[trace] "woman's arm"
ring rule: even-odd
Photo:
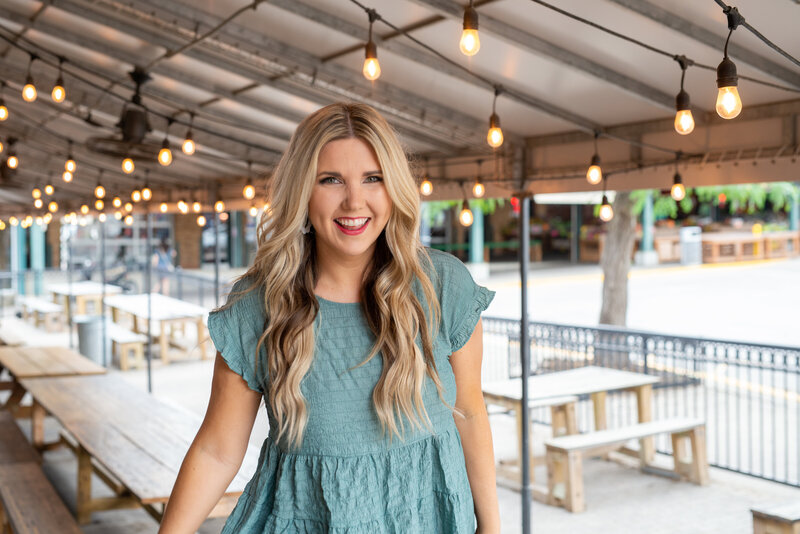
[[[475,506],[479,534],[500,534],[499,511],[496,486],[495,464],[491,433],[481,387],[482,337],[482,322],[479,320],[469,341],[460,349],[451,355],[450,362],[455,376],[457,392],[456,407],[463,417],[458,414],[453,415],[462,441],[468,476]]]
[[[201,524],[207,517],[237,473],[244,457],[261,398],[260,394],[250,389],[244,379],[230,369],[217,352],[210,400],[204,420],[183,462],[163,517],[158,534],[172,534],[195,533]]]

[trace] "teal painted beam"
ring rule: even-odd
[[[20,225],[11,227],[15,234],[14,239],[16,246],[16,252],[12,257],[12,272],[18,272],[17,289],[18,295],[26,295],[26,285],[27,253],[27,230]]]
[[[480,208],[473,208],[473,223],[470,228],[470,237],[469,260],[472,263],[483,263],[484,259],[484,214]]]

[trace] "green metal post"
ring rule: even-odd
[[[484,255],[484,216],[482,210],[476,207],[473,211],[473,223],[470,228],[470,237],[469,260],[472,263],[483,263]]]
[[[244,266],[246,261],[245,254],[244,229],[245,229],[244,220],[245,213],[240,211],[232,211],[230,215],[229,223],[230,227],[230,235],[231,241],[229,262],[231,267],[240,267]]]

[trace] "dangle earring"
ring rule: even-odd
[[[305,225],[300,229],[303,234],[307,234],[311,232],[312,228],[309,218],[307,216]]]

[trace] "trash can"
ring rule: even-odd
[[[697,226],[681,227],[679,236],[680,242],[681,265],[697,265],[702,264],[702,229]]]
[[[81,315],[73,317],[73,321],[77,326],[78,342],[79,353],[100,365],[104,365],[103,358],[103,317],[99,315]]]

